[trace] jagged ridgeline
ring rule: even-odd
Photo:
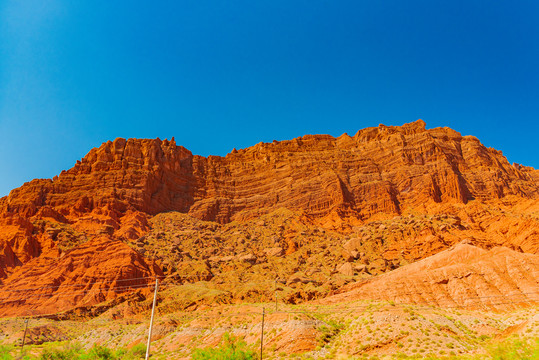
[[[529,198],[538,195],[538,172],[530,168],[510,164],[500,151],[484,147],[474,136],[464,136],[448,128],[425,129],[425,123],[419,120],[401,127],[383,126],[361,130],[352,137],[345,134],[337,138],[327,135],[308,135],[288,141],[258,144],[249,148],[233,152],[224,157],[212,156],[206,157],[196,156],[173,141],[154,139],[117,139],[92,150],[70,170],[64,171],[52,180],[35,180],[13,191],[2,202],[2,212],[33,216],[45,206],[52,207],[63,216],[75,215],[104,207],[123,214],[127,210],[138,210],[152,215],[166,211],[186,212],[197,218],[223,223],[252,218],[282,207],[320,217],[334,211],[354,215],[363,220],[377,213],[398,214],[411,207],[416,208],[428,203],[453,202],[465,203],[474,199],[497,199],[509,195],[518,195]]]
[[[125,301],[144,301],[155,275],[180,286],[205,282],[196,299],[178,299],[178,294],[171,295],[170,310],[197,302],[265,301],[274,298],[275,277],[282,283],[281,300],[290,304],[328,296],[347,284],[377,276],[444,251],[462,241],[486,251],[501,245],[514,252],[532,254],[523,258],[536,270],[539,247],[539,172],[533,168],[509,163],[500,151],[483,146],[475,136],[463,136],[450,128],[427,129],[422,120],[400,126],[381,126],[360,130],[353,136],[308,135],[292,140],[260,144],[222,156],[198,157],[172,140],[146,139],[116,139],[93,149],[72,168],[51,179],[36,179],[10,192],[9,196],[0,199],[0,290],[4,291],[0,315],[65,311],[94,312],[97,305],[109,302],[98,311],[105,311]],[[396,294],[394,298],[414,302],[414,298]],[[71,290],[74,296],[61,296]],[[473,290],[474,282],[464,285]]]

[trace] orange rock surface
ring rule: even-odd
[[[377,299],[412,304],[443,307],[443,308],[462,307],[474,309],[505,310],[539,304],[539,255],[522,253],[503,247],[497,247],[490,250],[486,250],[464,243],[460,243],[437,254],[366,281],[352,284],[342,289],[340,294],[328,298],[323,301],[331,303],[361,299]]]
[[[130,209],[152,214],[168,211],[188,212],[198,218],[223,222],[252,218],[280,207],[303,211],[320,217],[336,209],[344,213],[351,212],[362,220],[378,213],[399,213],[410,207],[419,208],[428,203],[467,202],[473,199],[495,199],[513,195],[529,198],[539,196],[539,178],[533,169],[510,164],[500,151],[485,147],[474,136],[464,136],[448,128],[425,129],[425,122],[419,120],[401,127],[382,126],[362,130],[352,137],[345,134],[337,138],[327,135],[308,135],[288,141],[258,144],[246,149],[232,152],[225,157],[211,156],[207,158],[195,156],[172,140],[117,139],[91,151],[71,169],[50,180],[34,180],[13,191],[0,202],[1,212],[18,214],[25,217],[34,216],[42,206],[52,207],[60,216],[75,217],[93,210],[122,213]]]
[[[106,237],[99,237],[80,246],[63,256],[53,256],[59,254],[46,254],[27,262],[8,278],[0,289],[1,299],[0,316],[12,315],[40,315],[59,312],[77,306],[83,306],[94,305],[122,294],[134,291],[143,291],[149,294],[151,284],[155,281],[154,277],[163,275],[162,271],[155,265],[147,262],[144,258],[121,241],[111,240]]]
[[[144,246],[144,237],[151,229],[151,216],[164,212],[178,211],[199,219],[223,224],[254,219],[282,208],[302,214],[305,223],[312,227],[345,232],[379,221],[416,214],[453,215],[456,223],[436,228],[427,224],[420,229],[403,224],[401,233],[388,229],[365,232],[348,243],[343,256],[347,262],[361,258],[362,244],[367,240],[379,249],[382,265],[370,265],[389,270],[399,261],[420,259],[435,254],[468,237],[485,249],[502,245],[523,252],[539,254],[539,171],[516,164],[511,165],[500,151],[485,147],[474,136],[464,136],[449,128],[426,129],[424,121],[419,121],[401,126],[381,126],[360,130],[353,136],[308,135],[288,141],[261,143],[247,149],[235,150],[224,157],[195,155],[172,140],[146,139],[115,139],[93,149],[72,168],[51,179],[37,179],[11,191],[7,197],[0,198],[0,289],[3,293],[0,315],[20,313],[24,311],[55,311],[115,298],[115,281],[136,276],[152,276],[163,272],[153,264],[153,254],[134,251],[128,245],[135,241]],[[91,293],[66,300],[60,297],[62,287],[79,283],[87,284],[82,288],[92,290],[94,282],[104,289],[97,295]],[[268,249],[280,247],[276,254],[285,257],[295,253],[301,245],[292,237],[281,243],[268,244]],[[54,290],[40,296],[14,291],[50,285]],[[363,266],[339,264],[340,273],[350,275]],[[258,257],[248,253],[254,264]]]

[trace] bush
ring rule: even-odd
[[[62,347],[54,346],[45,347],[39,359],[44,360],[102,360],[139,359],[144,358],[144,354],[139,355],[140,347],[135,347],[128,352],[122,349],[114,351],[104,346],[99,345],[95,345],[86,352],[79,343],[70,343]],[[145,352],[145,347],[143,346]]]
[[[131,360],[144,359],[146,350],[145,344],[138,344],[129,350],[121,349],[114,351],[104,346],[99,345],[95,345],[86,352],[81,345],[77,343],[68,343],[60,347],[58,344],[49,344],[43,348],[42,352],[39,356],[25,355],[21,358],[24,360],[36,359],[45,360]],[[18,356],[20,349],[14,349],[13,346],[0,345],[0,360],[5,360],[22,359]],[[15,357],[12,353],[16,353]]]
[[[531,340],[526,340],[515,338],[497,344],[491,345],[488,349],[489,354],[493,360],[526,360],[539,359],[539,339]]]
[[[145,358],[146,350],[146,345],[142,344],[138,344],[134,346],[129,350],[125,359],[141,359]]]
[[[128,360],[145,359],[146,347],[144,344],[137,344],[127,351],[123,349],[121,349],[117,350],[115,354],[117,359],[126,360]]]
[[[98,345],[94,345],[90,350],[88,355],[90,359],[101,360],[114,360],[117,358],[111,349]]]
[[[63,347],[45,347],[39,359],[44,360],[69,360],[76,359],[80,358],[81,354],[84,352],[81,345],[76,343],[70,343]]]
[[[14,357],[11,356],[11,352],[13,349],[13,347],[9,345],[0,345],[0,360],[10,360]]]
[[[343,328],[343,325],[332,320],[329,320],[325,323],[329,326],[322,325],[317,329],[322,333],[318,338],[318,342],[320,346],[324,346],[329,343],[332,339],[336,337]],[[370,334],[372,331],[368,325],[367,329]]]
[[[257,353],[253,350],[243,341],[235,337],[225,333],[224,337],[219,346],[216,348],[196,349],[192,355],[192,360],[252,360],[257,359]]]

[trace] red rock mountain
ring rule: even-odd
[[[168,211],[187,212],[195,217],[221,223],[255,217],[281,207],[303,211],[320,217],[334,210],[353,213],[363,220],[377,213],[398,213],[409,207],[419,207],[426,203],[455,202],[465,203],[473,199],[490,199],[513,195],[534,199],[539,193],[539,175],[534,169],[510,164],[500,151],[485,147],[474,136],[464,136],[448,128],[425,129],[425,122],[419,120],[401,127],[382,126],[362,130],[352,137],[345,134],[337,138],[327,135],[309,135],[289,141],[261,143],[249,148],[233,152],[224,157],[211,156],[207,158],[194,155],[173,140],[117,139],[92,150],[71,169],[50,180],[34,180],[13,191],[0,201],[1,213],[30,217],[46,206],[54,208],[62,216],[76,215],[105,207],[122,213],[129,209],[152,214]]]
[[[93,149],[72,168],[51,179],[36,179],[10,192],[9,196],[0,199],[0,291],[5,309],[15,309],[54,310],[57,294],[47,293],[40,303],[32,297],[16,296],[7,289],[28,289],[35,285],[49,284],[57,289],[64,285],[101,284],[97,296],[82,296],[62,306],[89,305],[114,297],[114,291],[106,291],[109,284],[138,275],[149,277],[163,273],[149,254],[141,254],[122,244],[143,240],[152,227],[151,216],[170,211],[186,213],[194,218],[223,224],[254,219],[282,208],[304,215],[312,226],[332,224],[359,225],[404,214],[444,214],[447,206],[475,204],[464,211],[473,225],[465,235],[475,230],[487,235],[484,246],[506,245],[525,252],[539,252],[539,223],[536,210],[539,197],[539,171],[516,164],[511,165],[500,151],[485,147],[474,136],[464,136],[449,128],[426,129],[423,120],[400,126],[381,126],[360,130],[353,136],[308,135],[288,141],[261,143],[247,149],[235,150],[223,157],[215,156],[204,157],[195,155],[172,140],[116,139]],[[429,229],[413,236],[407,251],[423,238],[434,249],[445,249],[460,239],[460,235],[446,231],[449,237],[439,236]],[[501,215],[496,219],[485,210],[493,200]],[[291,239],[286,254],[293,253],[299,245]],[[399,257],[398,246],[392,243],[395,260]],[[111,272],[95,272],[101,266],[107,266]],[[103,245],[104,238],[110,240],[110,247]],[[489,243],[491,238],[503,239],[496,243]],[[417,252],[432,255],[430,250]],[[404,233],[393,238],[405,238]]]

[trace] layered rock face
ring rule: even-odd
[[[281,266],[284,276],[291,276],[301,268],[318,273],[320,278],[308,282],[327,283],[326,290],[350,280],[333,281],[335,271],[352,278],[357,270],[363,275],[375,275],[435,254],[469,237],[486,249],[501,245],[522,252],[539,253],[539,171],[509,162],[500,151],[484,147],[474,136],[463,136],[448,128],[426,129],[422,120],[399,127],[380,126],[362,130],[353,136],[308,135],[288,141],[263,143],[219,157],[201,157],[176,144],[174,140],[117,139],[92,150],[72,168],[49,180],[33,180],[0,199],[0,290],[7,294],[0,303],[0,316],[28,312],[53,312],[112,299],[124,290],[131,293],[137,287],[119,287],[120,282],[135,277],[171,276],[172,268],[195,271],[194,279],[206,279],[229,268],[244,274],[244,269],[229,265],[236,259],[266,275],[271,258],[285,257],[293,265]],[[285,221],[300,224],[292,226],[262,219],[269,214],[282,213],[283,207],[292,213]],[[68,301],[59,295],[72,286],[81,287],[84,293]],[[199,225],[186,226],[190,221],[186,218],[216,222],[211,224]],[[180,221],[161,213],[173,211],[184,213]],[[231,259],[217,256],[223,252]],[[298,297],[307,300],[311,294]]]
[[[539,303],[539,255],[516,252],[505,247],[497,247],[488,251],[465,243],[460,243],[437,254],[367,281],[354,284],[342,289],[342,293],[326,299],[328,303],[347,301],[354,299],[381,299],[395,302],[444,307],[463,307],[477,309],[502,310],[510,310]]]
[[[0,204],[4,213],[16,213],[27,217],[34,215],[45,205],[57,210],[61,216],[79,215],[97,208],[105,208],[120,212],[130,209],[152,214],[167,211],[187,212],[197,218],[225,223],[230,221],[252,218],[282,207],[318,216],[334,211],[353,214],[362,220],[380,212],[397,214],[410,207],[419,208],[429,203],[452,202],[465,203],[474,199],[491,199],[513,194],[533,199],[539,195],[539,176],[533,169],[509,164],[501,152],[484,147],[474,136],[463,136],[448,128],[425,129],[425,123],[420,120],[400,127],[381,126],[362,130],[352,137],[345,134],[337,138],[327,135],[309,135],[289,141],[258,144],[250,148],[233,152],[224,157],[211,156],[207,158],[193,155],[186,149],[166,140],[117,139],[93,150],[71,169],[50,180],[35,180],[13,191]]]
[[[46,254],[27,262],[5,281],[4,286],[0,290],[1,297],[0,316],[26,315],[55,313],[79,305],[94,305],[132,291],[143,291],[148,294],[156,276],[163,276],[162,271],[154,264],[148,261],[121,241],[113,240],[106,237],[100,237],[85,243],[63,256],[53,253]]]
[[[114,142],[106,142],[99,148],[94,148],[70,170],[64,171],[52,180],[34,180],[11,192],[3,202],[3,212],[34,216],[42,206],[52,207],[63,215],[74,216],[89,212],[94,209],[103,209],[124,212],[128,209],[134,209],[148,213],[156,213],[169,210],[187,211],[193,202],[193,188],[194,182],[192,167],[192,154],[186,149],[166,140],[117,139]]]

